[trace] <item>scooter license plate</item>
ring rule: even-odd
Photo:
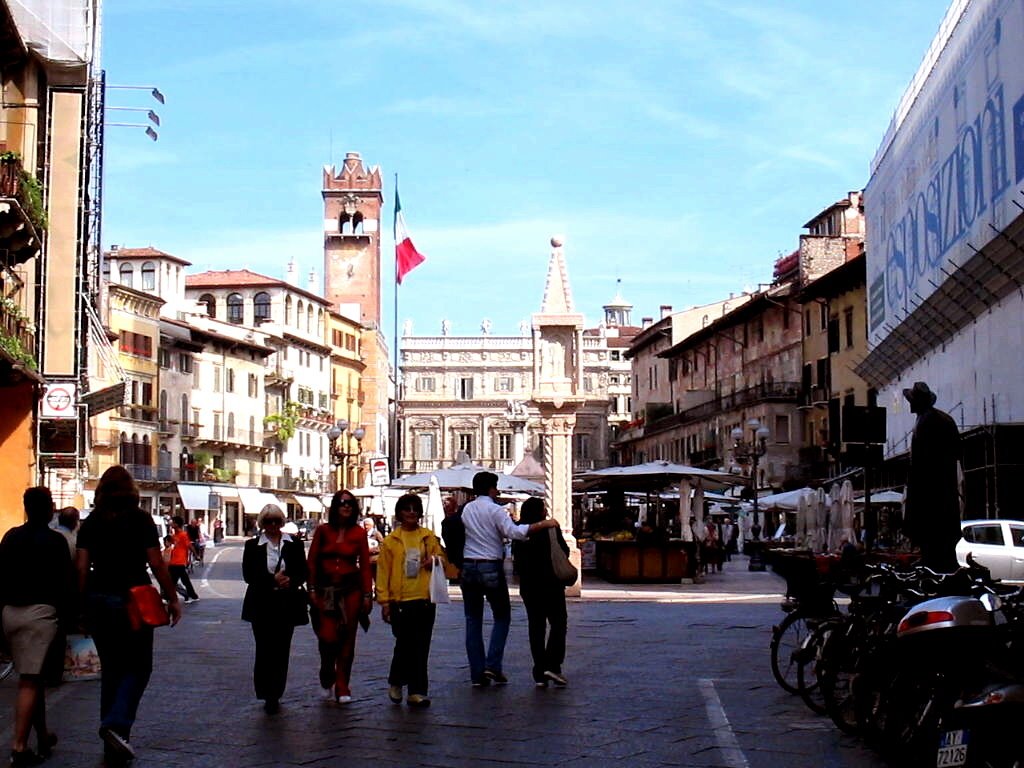
[[[946,732],[942,735],[937,753],[936,768],[946,768],[966,765],[967,761],[968,739],[968,732],[962,729]]]

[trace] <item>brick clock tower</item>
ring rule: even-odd
[[[334,166],[324,167],[322,196],[324,201],[324,259],[325,297],[336,312],[339,304],[359,304],[361,321],[366,326],[379,329],[381,321],[381,272],[380,219],[383,199],[380,167],[365,168],[359,153],[347,152],[341,171],[336,174]]]

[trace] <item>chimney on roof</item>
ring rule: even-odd
[[[120,245],[116,244],[112,244],[109,249],[113,252],[119,251],[118,250]]]
[[[315,269],[311,269],[309,275],[307,286],[307,290],[311,293],[318,295],[320,295],[320,288]]]
[[[660,305],[660,318],[663,319],[671,315],[672,311],[672,305],[666,305],[662,304],[664,305]]]
[[[645,329],[651,326],[653,322],[653,318],[649,317],[643,317],[641,320],[641,328]]]
[[[286,266],[285,281],[290,285],[297,286],[298,277],[297,276],[297,266],[293,259],[288,261]]]

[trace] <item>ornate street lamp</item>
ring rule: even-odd
[[[351,424],[345,419],[340,419],[327,431],[327,437],[331,445],[331,459],[335,470],[333,474],[335,481],[335,491],[339,489],[338,472],[341,471],[341,485],[348,485],[348,471],[347,462],[350,457],[358,457],[361,453],[361,441],[365,436],[366,430],[362,427],[357,427],[350,433],[357,443],[357,450],[353,452],[345,451],[347,441],[342,439]]]
[[[741,427],[735,427],[730,434],[734,441],[733,451],[735,459],[740,465],[751,463],[750,483],[753,499],[753,526],[759,526],[758,505],[758,464],[760,459],[766,452],[767,439],[770,435],[770,429],[755,418],[750,418],[745,425],[750,429],[752,436],[750,440],[745,440],[745,430]]]

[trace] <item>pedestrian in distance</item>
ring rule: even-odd
[[[547,688],[549,681],[560,687],[567,685],[567,679],[562,671],[566,648],[567,616],[564,584],[555,577],[551,559],[551,536],[545,529],[531,534],[525,541],[514,541],[512,547],[519,577],[520,592],[527,615],[529,642],[533,663],[532,676],[537,687]],[[544,502],[537,498],[529,498],[523,504],[520,511],[520,523],[531,524],[540,522],[547,518]],[[556,543],[567,556],[570,550],[560,530],[556,528]]]
[[[174,516],[171,520],[171,532],[174,542],[168,567],[173,583],[183,597],[186,604],[200,599],[194,588],[187,571],[189,560],[192,555],[192,543],[184,529],[184,519],[180,516]]]
[[[461,517],[465,531],[465,540],[460,588],[462,592],[466,627],[465,641],[472,686],[477,687],[508,683],[508,678],[503,673],[503,657],[511,622],[511,605],[504,567],[505,539],[524,540],[532,533],[558,525],[553,519],[547,519],[527,525],[514,523],[505,507],[496,504],[498,476],[490,472],[478,472],[472,480],[476,498],[464,506]],[[485,654],[483,639],[483,608],[485,599],[490,606],[493,620],[489,643]]]
[[[255,645],[253,679],[256,698],[264,702],[264,709],[267,714],[276,714],[286,686],[291,644],[295,626],[308,623],[305,594],[300,591],[307,579],[306,555],[301,541],[282,531],[286,516],[277,504],[267,504],[261,510],[257,522],[260,534],[246,541],[243,552],[243,578],[247,585],[242,608],[242,619],[250,623]],[[295,604],[302,601],[301,610],[296,611]]]
[[[0,543],[0,601],[2,605],[3,632],[19,676],[14,708],[14,723],[10,761],[11,766],[37,765],[50,755],[58,737],[47,729],[44,676],[45,666],[56,637],[63,636],[58,627],[66,627],[73,611],[75,595],[75,581],[72,561],[65,538],[49,526],[55,510],[50,492],[46,487],[34,487],[24,491],[23,502],[27,522],[8,531]],[[34,752],[27,744],[32,729],[36,732],[37,748]]]
[[[345,489],[333,494],[328,513],[328,521],[315,529],[308,554],[309,585],[311,594],[313,628],[317,636],[320,659],[319,679],[324,699],[340,704],[352,701],[350,682],[358,626],[361,620],[365,623],[372,607],[372,572],[366,532],[359,524],[359,509],[357,499]]]
[[[397,500],[395,508],[398,525],[385,539],[381,546],[377,579],[377,598],[380,603],[382,620],[390,625],[395,642],[388,678],[390,701],[401,704],[404,687],[408,689],[407,703],[411,707],[429,707],[428,686],[428,662],[436,609],[430,598],[430,577],[434,566],[433,557],[440,557],[440,568],[445,566],[444,553],[434,532],[419,525],[424,512],[421,498],[414,494],[405,494]]]
[[[75,506],[67,506],[58,511],[57,524],[55,530],[66,538],[72,562],[74,560],[75,552],[77,545],[77,533],[80,523],[80,512]]]
[[[443,507],[444,517],[441,523],[441,530],[443,542],[448,564],[448,576],[452,583],[457,583],[460,573],[463,561],[465,541],[465,530],[461,517],[461,513],[457,499],[451,495],[447,495],[443,501]]]
[[[145,624],[134,629],[129,616],[128,605],[130,587],[151,584],[147,571],[147,565],[156,577],[167,604],[171,627],[181,619],[181,605],[160,551],[157,529],[150,515],[140,509],[138,489],[125,467],[117,465],[104,471],[96,488],[93,511],[81,525],[76,556],[79,590],[85,597],[87,627],[93,636],[101,662],[100,727],[107,766],[124,765],[136,755],[130,739],[138,708],[152,673],[153,627]]]

